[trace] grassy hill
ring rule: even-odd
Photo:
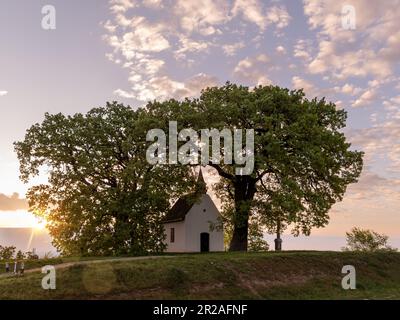
[[[0,278],[0,299],[400,299],[400,253],[378,253],[324,252],[302,252],[295,252],[189,254],[173,256],[164,256],[154,259],[127,261],[107,261],[77,265],[57,270],[57,290],[44,291],[41,287],[42,274],[37,272],[27,274],[23,277]],[[357,290],[342,290],[341,285],[342,276],[341,268],[348,264],[355,266],[357,274]],[[56,259],[53,263],[61,263],[63,259]]]

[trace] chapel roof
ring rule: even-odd
[[[201,195],[206,194],[207,190],[206,183],[205,183],[201,168],[200,169],[199,174],[197,179],[195,191],[191,193],[185,195],[179,198],[168,212],[162,221],[164,223],[179,222],[184,220],[186,215],[192,207],[199,199]]]

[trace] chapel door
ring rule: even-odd
[[[200,251],[203,252],[209,252],[209,233],[201,233],[200,236]]]

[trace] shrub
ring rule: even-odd
[[[387,244],[388,236],[383,234],[380,234],[372,230],[358,228],[354,227],[350,232],[346,232],[347,247],[343,248],[344,251],[360,251],[365,252],[388,251],[397,251],[397,249],[392,248]]]

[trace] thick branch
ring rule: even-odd
[[[211,163],[209,163],[210,166],[216,169],[218,173],[220,176],[232,181],[236,180],[235,179],[235,176],[224,171],[219,165]]]

